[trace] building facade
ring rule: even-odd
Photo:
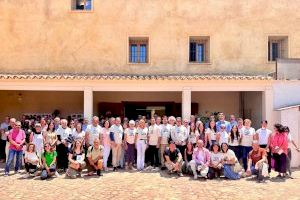
[[[0,117],[7,115],[19,116],[24,113],[48,114],[58,109],[63,116],[80,115],[89,118],[93,115],[101,115],[108,111],[112,111],[115,115],[130,116],[153,113],[182,115],[186,119],[192,114],[207,115],[221,111],[227,115],[231,114],[252,119],[254,126],[258,127],[262,119],[268,119],[271,124],[277,120],[274,108],[274,83],[280,82],[269,75],[276,71],[276,58],[300,58],[300,22],[299,1],[265,1],[173,0],[69,0],[57,1],[41,0],[23,1],[19,0],[11,1],[0,1],[0,97]],[[298,81],[295,87],[297,92]]]

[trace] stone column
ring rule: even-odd
[[[268,128],[272,130],[273,130],[273,126],[275,122],[274,119],[275,119],[275,115],[273,101],[273,89],[270,85],[270,87],[266,87],[265,91],[263,91],[262,96],[262,120],[267,120],[268,122]]]
[[[84,118],[86,118],[89,120],[90,124],[93,116],[93,91],[91,87],[85,87],[84,90]]]
[[[183,88],[182,93],[182,116],[183,120],[186,119],[190,120],[191,110],[191,88]]]

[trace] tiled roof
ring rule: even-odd
[[[265,75],[254,75],[232,74],[194,74],[172,75],[173,74],[165,75],[132,75],[110,74],[91,74],[93,75],[85,74],[3,74],[0,73],[0,80],[10,79],[37,80],[272,80],[273,78],[269,76]]]

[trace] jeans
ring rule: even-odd
[[[131,144],[127,143],[126,158],[127,165],[128,164],[133,164],[135,159],[135,153],[134,148],[135,150],[135,144]]]
[[[142,170],[144,169],[145,157],[145,153],[147,145],[145,140],[138,140],[136,145],[137,147],[137,168],[138,170]]]
[[[46,169],[43,169],[40,176],[40,177],[43,181],[44,180],[52,176],[52,174],[50,174],[56,172],[56,164],[54,164],[50,166],[49,169],[50,173],[49,175]]]
[[[8,157],[5,168],[5,173],[9,174],[9,170],[10,166],[14,159],[15,155],[16,155],[15,171],[17,171],[21,168],[20,167],[21,164],[23,151],[21,150],[19,151],[11,149],[9,151]]]
[[[248,157],[249,153],[252,149],[251,145],[250,147],[246,146],[241,146],[242,150],[242,154],[243,166],[246,172],[248,163]]]
[[[239,174],[234,172],[231,166],[227,164],[225,164],[224,167],[224,176],[229,179],[231,180],[235,180],[240,179],[240,175]]]

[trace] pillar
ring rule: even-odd
[[[90,124],[93,116],[93,91],[91,87],[88,87],[84,88],[84,118],[86,118],[89,120]]]
[[[182,95],[182,116],[183,120],[186,119],[188,119],[189,121],[191,114],[191,88],[183,88]]]
[[[272,130],[273,130],[273,126],[275,122],[274,119],[275,119],[275,115],[273,101],[273,88],[271,87],[266,87],[265,91],[263,91],[262,98],[262,119],[268,121],[268,128]]]

